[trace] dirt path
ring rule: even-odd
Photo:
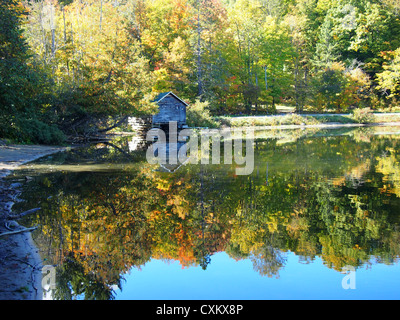
[[[30,232],[24,232],[11,235],[0,236],[0,300],[38,300],[42,299],[42,276],[41,272],[42,266],[42,262],[37,249],[33,242]],[[20,212],[12,212],[12,207],[14,202],[20,193],[19,188],[22,185],[16,184],[11,184],[4,178],[19,166],[47,155],[66,150],[66,147],[60,147],[16,145],[0,145],[0,234],[11,231],[6,228],[6,222],[15,221],[8,218],[12,214],[17,214]],[[15,228],[23,228],[23,226],[18,226]]]

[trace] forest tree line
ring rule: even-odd
[[[155,112],[156,106],[151,102],[157,93],[171,91],[201,110],[207,109],[212,116],[239,114],[274,114],[276,104],[293,105],[298,112],[311,111],[329,111],[345,112],[355,108],[396,109],[400,91],[400,3],[395,0],[29,0],[3,0],[0,5],[0,97],[2,111],[0,115],[0,137],[21,141],[45,143],[60,143],[69,135],[79,134],[86,130],[104,130],[107,126],[101,119],[112,117],[117,121],[127,115],[147,115]]]

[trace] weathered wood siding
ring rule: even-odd
[[[159,102],[159,113],[153,116],[153,124],[165,124],[171,122],[169,121],[174,121],[178,122],[178,126],[186,124],[186,106],[180,101],[171,95],[166,97]]]

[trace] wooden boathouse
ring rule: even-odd
[[[159,107],[159,112],[152,116],[152,127],[162,127],[166,126],[171,122],[176,121],[179,129],[186,127],[186,109],[188,105],[186,102],[171,92],[164,93],[160,93],[153,102],[157,103]]]

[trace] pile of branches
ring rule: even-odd
[[[89,115],[85,114],[77,117],[64,120],[60,125],[61,130],[66,134],[67,138],[67,142],[72,143],[104,142],[111,140],[108,135],[111,130],[121,126],[127,123],[128,116],[119,117],[112,119],[107,119]]]

